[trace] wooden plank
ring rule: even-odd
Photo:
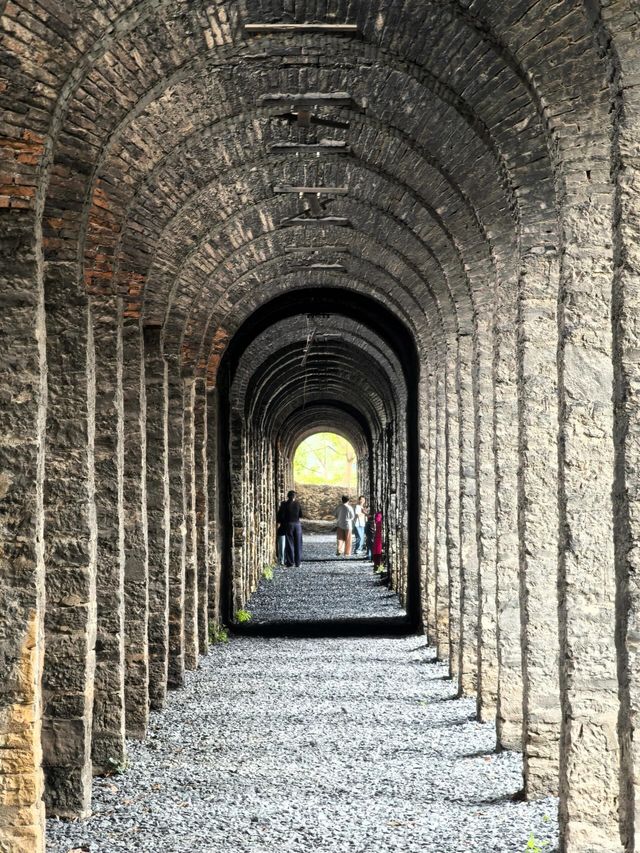
[[[308,225],[333,225],[352,228],[352,223],[346,217],[334,216],[326,216],[319,218],[300,216],[297,216],[281,220],[280,227],[303,224]]]
[[[247,34],[292,33],[322,33],[352,35],[359,35],[359,29],[357,24],[337,23],[326,23],[319,22],[315,23],[244,23],[244,29]]]
[[[331,154],[342,155],[351,153],[350,147],[344,142],[340,142],[319,143],[315,144],[290,142],[276,143],[270,145],[270,151],[274,153]]]
[[[286,121],[290,124],[296,123],[301,126],[305,126],[314,125],[339,129],[349,129],[351,124],[347,121],[341,121],[328,118],[324,118],[308,113],[301,113],[289,113],[277,114],[272,117],[275,119],[280,119]],[[308,123],[304,124],[308,119]]]
[[[293,271],[323,271],[342,272],[346,272],[346,268],[340,264],[328,264],[312,263],[307,265],[301,264],[289,267],[289,269]]]
[[[324,93],[318,92],[309,92],[305,93],[277,93],[264,95],[259,99],[261,106],[295,110],[300,108],[323,107],[352,107],[357,106],[349,93],[345,92]]]
[[[326,244],[328,245],[308,246],[301,245],[299,246],[286,246],[284,249],[287,254],[299,253],[312,254],[316,254],[320,252],[339,253],[348,253],[350,248],[346,245],[334,244]]]
[[[274,194],[282,194],[291,193],[304,195],[311,194],[347,195],[349,191],[348,187],[325,187],[321,186],[315,187],[310,187],[286,185],[277,185],[273,187]]]

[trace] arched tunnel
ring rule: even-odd
[[[343,430],[359,453],[360,491],[370,496],[371,504],[383,509],[392,586],[406,605],[416,628],[420,622],[418,546],[416,538],[419,522],[419,486],[415,473],[418,469],[418,391],[419,363],[414,337],[406,320],[370,296],[350,291],[329,279],[323,288],[302,287],[267,302],[243,323],[230,341],[220,366],[218,392],[229,407],[221,419],[230,426],[230,488],[223,528],[234,533],[225,554],[231,565],[226,573],[234,596],[226,618],[243,606],[258,584],[262,568],[273,556],[273,536],[253,537],[251,531],[271,531],[279,500],[293,486],[293,453],[300,440],[325,425]],[[241,518],[244,523],[235,526],[232,519]]]
[[[250,750],[271,754],[248,716],[252,702],[283,714],[295,744],[299,724],[313,729],[316,704],[332,723],[295,752],[309,772],[309,750],[326,747],[313,772],[326,772],[362,738],[381,783],[367,776],[372,810],[353,806],[346,781],[338,819],[328,835],[295,835],[296,850],[469,849],[482,836],[487,850],[631,853],[638,846],[638,620],[639,467],[640,13],[634,0],[167,0],[0,0],[0,543],[0,850],[15,853],[70,850],[244,850],[241,824],[228,824],[249,789],[225,788],[224,725]],[[385,587],[353,560],[339,577],[402,616],[402,631],[385,631],[384,622],[335,625],[333,637],[259,637],[235,617],[267,589],[263,571],[275,561],[277,505],[294,485],[293,457],[301,440],[323,429],[343,435],[356,450],[359,493],[382,512]],[[218,823],[196,831],[197,815],[171,840],[145,818],[117,842],[106,829],[148,796],[148,813],[179,805],[170,786],[145,789],[137,770],[161,774],[181,752],[207,764]],[[311,775],[282,795],[272,824],[256,815],[254,850],[277,849],[293,838],[286,796],[305,814],[324,781]],[[308,567],[274,578],[267,595],[326,576]],[[206,714],[212,748],[192,752],[184,726]],[[284,746],[272,782],[283,785],[288,765]]]

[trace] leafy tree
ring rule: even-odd
[[[297,483],[311,485],[319,485],[342,486],[351,490],[357,489],[357,461],[355,452],[351,444],[344,438],[336,434],[326,432],[313,434],[299,445],[294,458],[294,478]]]

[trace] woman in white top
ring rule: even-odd
[[[360,496],[355,507],[355,515],[354,526],[355,540],[353,546],[353,551],[354,555],[365,552],[365,527],[368,515],[366,508],[366,500],[364,496]]]
[[[336,510],[335,514],[337,522],[337,556],[350,556],[351,552],[352,538],[352,527],[355,516],[355,513],[349,502],[349,496],[343,495],[341,504]]]

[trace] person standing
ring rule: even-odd
[[[350,556],[351,552],[352,536],[352,527],[355,516],[355,512],[349,502],[349,496],[343,495],[341,505],[337,508],[335,513],[337,524],[337,556]]]
[[[278,511],[277,520],[284,530],[285,540],[285,566],[299,568],[301,564],[303,541],[301,520],[304,516],[302,508],[296,498],[296,492],[292,490],[287,493],[287,500],[282,502]]]
[[[367,517],[366,504],[366,500],[364,496],[359,496],[358,501],[355,506],[354,532],[355,536],[353,551],[354,555],[365,552],[365,528]]]

